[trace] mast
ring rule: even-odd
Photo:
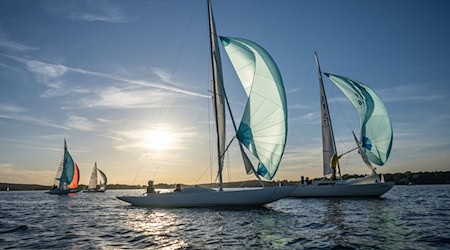
[[[215,119],[217,138],[218,160],[218,168],[219,190],[223,192],[223,181],[222,177],[223,163],[223,154],[225,150],[225,117],[224,94],[223,82],[221,66],[220,55],[217,40],[211,2],[208,0],[208,11],[209,21],[210,41],[211,54],[212,74],[212,100],[214,109]]]
[[[320,88],[320,99],[322,122],[322,131],[323,165],[323,174],[328,175],[332,173],[332,170],[330,164],[331,157],[335,154],[337,154],[337,152],[332,124],[328,106],[328,104],[323,82],[322,74],[317,53],[315,51],[315,59],[318,71],[319,84]],[[339,178],[341,178],[340,166],[338,163],[338,167]]]

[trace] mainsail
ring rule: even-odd
[[[323,175],[330,175],[333,171],[330,163],[331,159],[337,152],[335,141],[329,109],[326,95],[323,82],[322,74],[317,53],[315,53],[316,63],[318,70],[320,93],[321,116],[322,118],[322,143],[323,165]]]
[[[95,189],[97,185],[97,163],[95,162],[91,175],[88,187],[88,189]]]
[[[361,145],[365,152],[368,158],[371,162],[381,166],[385,164],[391,152],[393,137],[392,125],[386,109],[379,96],[371,89],[362,83],[345,77],[327,73],[324,73],[347,97],[350,100],[357,110],[360,118],[361,133],[360,138]]]
[[[210,33],[211,62],[212,64],[212,75],[213,79],[212,84],[212,100],[215,113],[215,120],[217,137],[218,157],[218,173],[220,186],[220,190],[222,190],[222,178],[223,160],[223,156],[225,152],[226,129],[225,104],[225,93],[223,85],[223,80],[220,54],[216,34],[214,20],[212,10],[211,2],[209,0],[208,3],[209,25]]]
[[[259,161],[258,167],[256,171],[258,175],[270,180],[273,178],[279,166],[285,148],[287,136],[287,108],[285,92],[281,75],[277,66],[270,55],[259,45],[246,39],[225,37],[220,37],[226,51],[244,88],[248,98],[246,106],[237,134],[238,139]],[[244,160],[248,172],[249,172],[248,159],[243,151]]]

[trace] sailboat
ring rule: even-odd
[[[107,178],[104,172],[97,168],[97,162],[95,162],[92,172],[90,180],[88,187],[88,189],[83,191],[84,192],[104,192],[106,191],[107,183]],[[97,173],[98,171],[103,181],[103,183],[101,182],[102,181],[98,182],[98,177]]]
[[[324,179],[314,182],[310,185],[302,183],[291,195],[295,197],[314,197],[365,196],[381,196],[392,188],[394,184],[393,182],[385,182],[383,176],[378,175],[375,168],[372,163],[383,166],[388,159],[392,148],[393,134],[392,125],[385,106],[378,95],[370,88],[366,85],[358,81],[345,77],[328,73],[324,73],[345,95],[355,107],[360,117],[360,135],[358,139],[353,131],[353,137],[355,141],[356,147],[344,153],[339,155],[337,151],[331,119],[328,107],[328,103],[322,77],[318,56],[316,51],[315,57],[318,70],[320,93],[320,101],[322,121],[323,175],[327,177],[331,175],[331,179]],[[362,178],[354,178],[343,180],[341,174],[340,166],[338,161],[340,157],[353,151],[358,150],[364,164],[369,168],[370,174]],[[338,172],[339,177],[335,177]]]
[[[200,187],[183,188],[181,192],[163,193],[150,193],[145,196],[122,196],[117,198],[136,206],[151,207],[200,207],[223,206],[231,207],[254,206],[260,206],[287,197],[295,187],[265,187],[256,189],[224,190],[222,176],[224,157],[226,152],[234,139],[238,140],[247,174],[254,174],[258,179],[262,177],[271,180],[276,173],[285,149],[287,130],[287,109],[285,92],[281,76],[277,66],[269,54],[259,45],[246,39],[226,37],[217,37],[212,10],[211,2],[208,0],[208,8],[212,74],[212,99],[214,111],[217,140],[217,155],[219,190]],[[248,97],[246,107],[239,128],[236,125],[230,107],[223,84],[220,54],[218,44],[220,39],[243,86]],[[235,134],[227,146],[225,135],[226,107],[227,107],[234,126]],[[258,167],[254,167],[246,151],[251,153],[258,161]]]
[[[57,172],[52,190],[51,190],[46,193],[53,194],[63,194],[74,193],[79,192],[78,187],[80,172],[78,166],[73,159],[70,154],[67,148],[67,144],[64,138],[64,155],[61,161]]]

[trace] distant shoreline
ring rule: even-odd
[[[420,172],[414,173],[410,172],[390,174],[383,174],[386,182],[393,182],[397,185],[427,185],[446,184],[450,184],[450,171],[436,171],[434,172]],[[52,186],[32,184],[2,183],[0,183],[0,191],[6,191],[8,186],[10,191],[25,191],[46,190],[50,190]],[[240,181],[224,183],[224,188],[254,187],[261,187],[259,181],[255,180],[249,181]],[[111,190],[124,189],[145,189],[147,185],[111,184],[106,187]],[[280,182],[286,186],[293,186],[298,184],[298,181],[279,180],[271,182],[263,181],[265,186],[277,186]],[[170,184],[161,183],[154,185],[155,188],[162,189],[174,189],[176,184]],[[209,184],[211,183],[206,183],[197,185],[201,186],[215,188],[219,187],[217,183]],[[362,175],[344,175],[343,179],[362,177]],[[84,189],[86,185],[80,185],[78,189]],[[192,186],[194,185],[189,185],[181,184],[183,187]],[[312,180],[317,180],[321,178],[317,178]]]

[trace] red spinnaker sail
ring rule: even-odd
[[[70,189],[76,189],[78,186],[80,176],[79,171],[78,165],[75,162],[75,167],[74,176],[72,180],[72,181],[68,187]]]

